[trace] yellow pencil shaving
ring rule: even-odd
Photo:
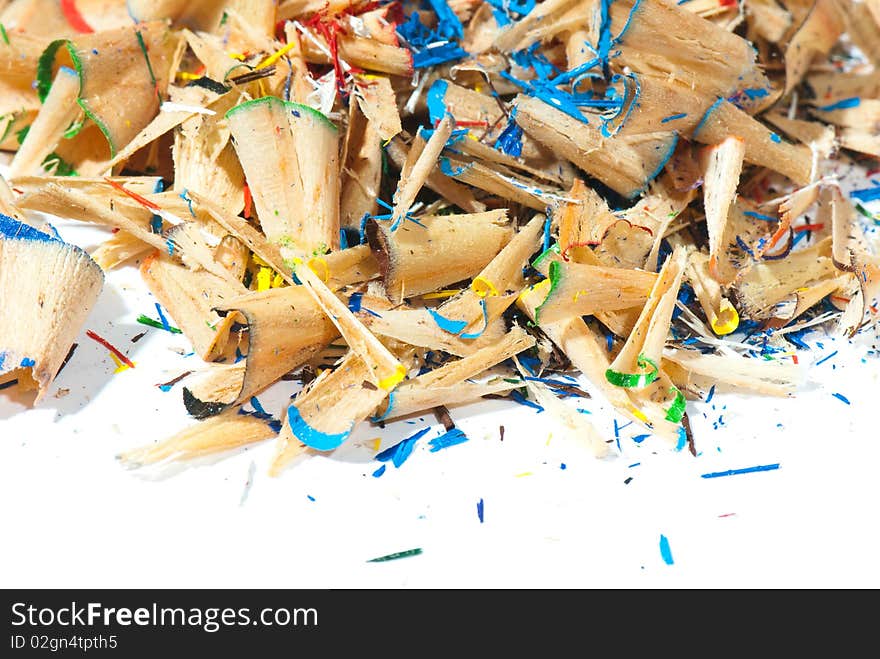
[[[175,75],[181,79],[190,81],[200,79],[202,76],[193,73],[185,72],[179,72]]]
[[[549,279],[545,279],[537,283],[524,289],[518,297],[518,301],[523,301],[532,294],[539,295],[546,297],[549,292],[549,289],[551,285],[551,281]]]
[[[711,319],[711,326],[716,335],[721,336],[729,334],[736,330],[739,324],[739,316],[735,308],[724,298],[721,303],[719,314]]]
[[[528,472],[523,472],[515,475],[516,478],[519,478],[533,475],[533,472],[527,471]]]
[[[397,367],[396,371],[393,375],[380,379],[378,384],[380,388],[390,391],[392,389],[406,377],[406,369],[401,363]]]
[[[381,444],[381,438],[377,437],[370,440],[373,444],[373,450],[377,452],[379,451]]]
[[[271,268],[261,266],[257,273],[257,291],[261,292],[268,290],[271,286],[271,280],[273,272]]]
[[[235,59],[239,61],[243,61],[246,59],[244,55],[240,53],[227,53],[228,57]]]
[[[477,276],[471,283],[471,288],[479,297],[494,296],[498,296],[499,292],[493,283],[487,279],[481,276]]]
[[[271,55],[266,58],[256,66],[256,71],[270,66],[276,62],[286,54],[299,45],[298,41],[292,41]]]
[[[439,299],[452,297],[460,292],[460,289],[444,289],[432,293],[428,293],[421,295],[422,299]]]
[[[328,283],[330,276],[330,269],[326,259],[319,257],[313,257],[308,262],[308,266],[315,274],[319,276],[324,283]]]

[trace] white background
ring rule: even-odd
[[[275,479],[266,474],[273,448],[271,441],[211,462],[151,472],[126,470],[114,458],[119,452],[165,438],[194,421],[184,413],[180,383],[167,393],[154,386],[200,365],[185,338],[136,324],[138,313],[156,317],[154,303],[134,267],[109,272],[104,290],[77,340],[78,349],[41,404],[32,410],[16,402],[10,390],[0,391],[0,587],[135,587],[378,588],[399,587],[604,588],[880,587],[880,490],[877,418],[880,368],[872,334],[851,342],[817,333],[806,340],[813,350],[799,354],[810,375],[807,386],[791,399],[717,393],[712,401],[687,404],[699,455],[674,451],[660,439],[632,440],[646,431],[633,425],[621,430],[608,459],[597,460],[544,413],[498,400],[452,409],[452,416],[471,441],[434,453],[427,443],[443,429],[431,414],[379,428],[365,423],[340,451],[299,462]],[[384,449],[427,425],[433,426],[399,470],[390,463],[379,479],[372,439],[380,437]],[[137,367],[118,373],[107,351],[84,335],[90,328],[125,352]],[[577,401],[607,438],[614,439],[614,415],[594,400]],[[282,382],[258,397],[267,411],[278,417],[296,385]],[[64,238],[91,249],[105,233],[70,223],[57,224]],[[777,470],[708,479],[701,474],[776,463]],[[423,554],[386,563],[368,563],[369,558],[418,547]],[[674,563],[666,564],[660,552],[660,535],[667,537]],[[838,349],[837,356],[815,367],[809,366]],[[476,515],[479,500],[484,501],[484,522]],[[130,339],[145,330],[147,335],[134,345]],[[851,406],[830,395],[842,393]]]

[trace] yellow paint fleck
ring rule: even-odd
[[[265,291],[269,289],[271,285],[272,271],[270,268],[262,267],[257,271],[257,291]]]
[[[117,367],[114,371],[114,374],[119,373],[130,368],[127,364],[123,363],[116,355],[111,352],[109,354],[112,360],[113,360]]]

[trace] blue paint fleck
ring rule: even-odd
[[[751,211],[744,211],[742,215],[756,219],[768,222],[777,222],[777,218],[772,216],[767,215]]]
[[[860,97],[850,97],[825,106],[821,106],[817,108],[820,111],[826,112],[844,109],[849,109],[857,107],[860,105]]]
[[[386,467],[385,463],[378,468],[372,474],[373,477],[378,478],[382,476],[385,473]]]
[[[391,461],[394,466],[398,468],[409,458],[418,440],[430,431],[430,427],[427,427],[404,439],[393,446],[377,454],[376,459],[381,462],[386,462]]]
[[[832,358],[838,354],[837,350],[836,350],[825,357],[816,362],[814,365],[817,366]]]
[[[839,393],[832,393],[832,396],[840,400],[846,404],[849,405],[851,404],[849,400],[843,395]]]
[[[714,472],[703,474],[701,474],[701,478],[707,479],[710,478],[723,477],[757,472],[774,470],[779,469],[780,465],[779,463],[772,463],[774,464],[762,465],[737,469],[732,469],[720,472]]]
[[[430,451],[434,452],[469,441],[469,439],[459,428],[453,428],[436,438],[432,439],[429,443],[431,447]]]
[[[484,522],[484,501],[481,497],[477,504],[477,512],[479,520],[481,524]]]
[[[672,555],[668,538],[662,534],[660,536],[659,547],[662,559],[668,565],[674,564],[673,556]]]

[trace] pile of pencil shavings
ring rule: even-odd
[[[138,266],[144,281],[205,364],[184,382],[182,403],[198,423],[171,438],[119,456],[129,466],[184,459],[273,439],[277,447],[270,471],[276,474],[296,457],[339,448],[355,427],[490,397],[508,396],[539,406],[599,457],[609,451],[609,440],[562,398],[592,393],[678,449],[685,445],[686,405],[714,386],[781,397],[796,392],[804,377],[786,337],[819,323],[847,337],[876,325],[880,269],[873,217],[862,205],[880,198],[880,186],[844,195],[832,168],[880,154],[880,0],[729,0],[431,0],[425,3],[287,0],[124,2],[14,0],[0,3],[0,148],[14,153],[0,196],[0,306],[17,312],[0,314],[0,380],[45,393],[102,288],[104,270]],[[90,255],[58,238],[31,210],[113,229]],[[241,407],[267,387],[298,372],[304,384],[280,419]],[[565,385],[554,374],[582,377],[588,391]]]

